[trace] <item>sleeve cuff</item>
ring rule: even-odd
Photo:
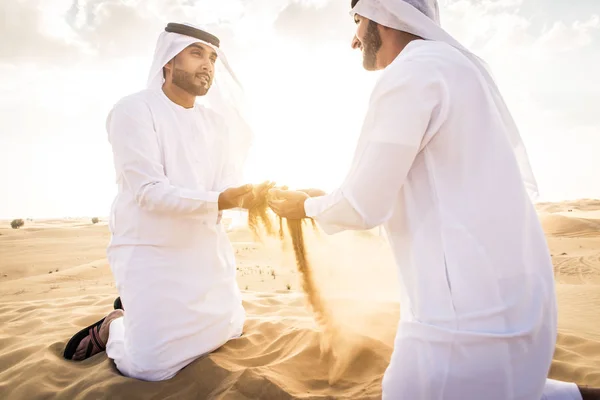
[[[331,235],[341,232],[344,230],[343,228],[331,220],[330,215],[328,217],[327,213],[333,211],[335,216],[335,210],[330,210],[335,206],[343,199],[343,195],[339,189],[330,194],[322,196],[306,199],[304,205],[305,213],[307,217],[312,218],[316,221],[326,234]]]
[[[221,193],[222,192],[212,191],[207,193],[207,197],[206,201],[209,203],[215,203],[218,209],[218,200]]]
[[[317,218],[324,212],[329,209],[333,207],[338,203],[344,198],[342,193],[339,189],[329,194],[322,196],[309,198],[305,200],[304,208],[306,216],[312,218]]]
[[[218,224],[220,221],[222,213],[219,211],[218,202],[219,197],[221,192],[212,191],[207,193],[205,200],[206,204],[205,212],[203,213],[202,218],[209,224]]]
[[[318,205],[314,202],[319,198],[309,198],[305,200],[304,205],[304,210],[307,217],[312,218],[316,217],[318,213]]]

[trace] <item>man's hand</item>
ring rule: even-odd
[[[271,189],[268,194],[269,206],[279,217],[295,220],[306,218],[304,203],[310,197],[307,193],[299,191],[294,191]]]
[[[311,188],[309,189],[299,189],[298,191],[306,193],[310,197],[318,197],[325,196],[327,193],[322,190],[318,189]]]
[[[240,187],[227,189],[219,195],[219,210],[226,210],[234,208],[239,208],[250,209],[267,196],[268,190],[274,186],[274,183],[268,181],[258,185],[248,184]]]
[[[248,184],[240,187],[232,188],[227,189],[220,194],[218,200],[218,206],[219,210],[227,210],[242,206],[241,205],[244,197],[251,193],[254,185]]]

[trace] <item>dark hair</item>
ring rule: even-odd
[[[351,0],[351,8],[354,8],[359,1],[360,0]]]

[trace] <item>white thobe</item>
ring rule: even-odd
[[[577,385],[545,380],[552,360],[557,332],[557,314],[552,263],[543,232],[534,207],[527,195],[514,154],[482,76],[460,52],[443,42],[412,41],[382,73],[374,88],[351,170],[340,187],[327,196],[306,200],[305,210],[329,235],[345,230],[369,229],[383,224],[394,252],[400,283],[401,319],[399,323],[392,358],[383,380],[384,399],[438,400],[535,400],[543,398],[578,398]],[[555,395],[565,389],[566,396]]]
[[[188,109],[175,104],[160,90],[148,89],[120,100],[108,116],[107,128],[114,155],[118,193],[111,210],[110,223],[111,239],[107,255],[125,310],[124,317],[111,322],[107,354],[125,376],[152,381],[169,379],[193,360],[220,347],[230,339],[241,334],[245,318],[240,291],[237,285],[235,261],[232,247],[221,223],[218,202],[219,193],[229,187],[239,184],[238,173],[228,158],[228,132],[214,113],[198,105]]]

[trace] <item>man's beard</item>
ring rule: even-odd
[[[366,70],[371,71],[376,70],[376,62],[377,54],[380,49],[382,45],[382,42],[377,23],[370,20],[368,24],[366,32],[362,43],[363,49],[363,66]]]
[[[206,95],[212,84],[212,80],[208,76],[208,83],[206,86],[203,84],[195,84],[194,81],[197,73],[191,73],[181,69],[174,67],[172,81],[172,83],[180,88],[185,91],[195,96],[202,96]]]

